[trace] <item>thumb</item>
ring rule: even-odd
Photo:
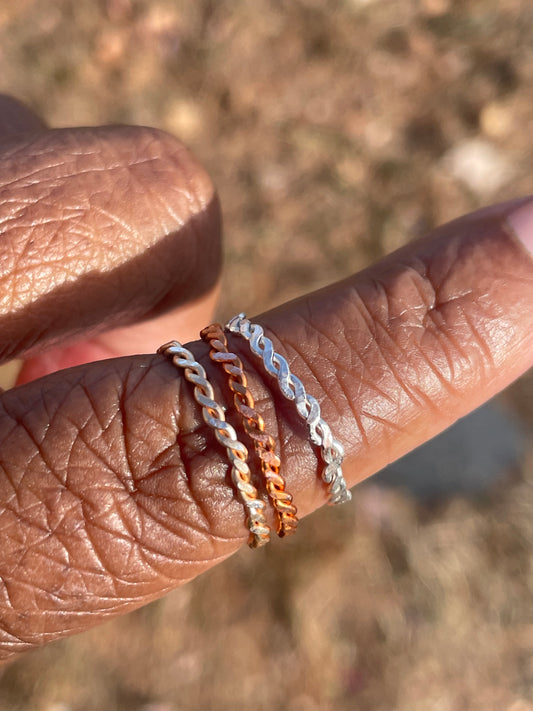
[[[208,176],[189,152],[173,137],[152,129],[137,127],[109,127],[47,130],[35,115],[10,98],[0,96],[0,326],[2,333],[0,360],[22,358],[26,361],[19,382],[27,381],[55,370],[89,360],[157,347],[158,335],[171,324],[183,335],[191,332],[191,321],[201,314],[207,319],[216,297],[220,263],[220,217],[217,197]],[[123,329],[111,337],[110,330]],[[130,326],[140,324],[135,332]]]

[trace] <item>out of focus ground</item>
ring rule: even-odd
[[[225,215],[227,260],[221,316],[244,308],[252,314],[351,273],[437,224],[488,203],[533,192],[533,5],[519,0],[334,0],[19,0],[0,4],[0,88],[24,99],[55,126],[120,122],[156,125],[181,136],[200,157],[217,183]],[[259,552],[245,551],[177,592],[127,617],[28,656],[0,672],[0,711],[172,711],[253,709],[303,711],[533,711],[533,461],[525,456],[484,493],[468,498],[453,494],[435,504],[418,503],[408,494],[368,486],[357,489],[353,506],[324,510],[303,523],[300,535]],[[529,438],[533,429],[533,379],[525,377],[503,396],[503,405],[519,417]]]

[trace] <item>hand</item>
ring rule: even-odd
[[[32,381],[2,394],[0,406],[0,529],[2,533],[0,632],[1,658],[5,660],[26,649],[78,631],[158,597],[230,555],[247,539],[243,510],[229,481],[227,459],[203,423],[189,385],[171,363],[161,355],[133,356],[91,363],[32,380],[53,370],[97,357],[122,356],[137,350],[151,350],[174,337],[186,342],[211,320],[220,267],[219,214],[214,190],[206,175],[180,144],[158,131],[129,127],[48,131],[36,117],[11,99],[0,103],[0,193],[3,359],[25,358],[20,381]],[[533,241],[533,204],[526,199],[485,209],[449,224],[355,276],[257,318],[322,407],[323,415],[346,448],[345,475],[351,486],[440,431],[507,385],[533,363],[533,258],[518,236]],[[240,353],[261,413],[279,442],[284,475],[301,516],[326,503],[326,490],[319,477],[320,460],[291,404],[285,401],[240,337],[231,337],[231,347]],[[220,400],[230,404],[223,374],[210,363],[205,344],[196,341],[189,346],[207,368]]]

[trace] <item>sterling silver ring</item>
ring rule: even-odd
[[[251,481],[251,474],[247,462],[248,452],[244,444],[238,439],[234,428],[226,422],[223,409],[214,399],[214,392],[205,370],[190,351],[177,341],[172,341],[160,347],[157,352],[170,358],[175,366],[183,369],[185,378],[194,385],[194,398],[201,406],[204,421],[213,429],[216,438],[225,449],[231,464],[231,476],[246,511],[248,528],[250,532],[249,546],[255,548],[265,545],[269,540],[270,529],[264,515],[265,503],[259,499],[257,491]]]
[[[351,493],[348,489],[341,469],[344,456],[344,450],[340,442],[334,438],[330,428],[322,418],[319,403],[313,396],[307,393],[300,379],[292,373],[285,358],[274,351],[273,343],[264,333],[263,329],[260,325],[251,323],[244,313],[240,313],[227,322],[226,329],[245,338],[248,342],[253,353],[261,359],[268,373],[277,378],[281,392],[287,399],[294,401],[299,415],[308,424],[311,441],[321,448],[321,456],[326,465],[322,473],[322,479],[327,484],[329,496],[329,505],[340,504],[351,500]]]

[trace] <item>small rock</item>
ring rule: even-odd
[[[442,162],[444,169],[454,177],[462,182],[480,197],[486,196],[498,190],[512,177],[514,171],[512,166],[503,154],[493,145],[487,141],[477,138],[464,141],[454,146],[444,155]]]

